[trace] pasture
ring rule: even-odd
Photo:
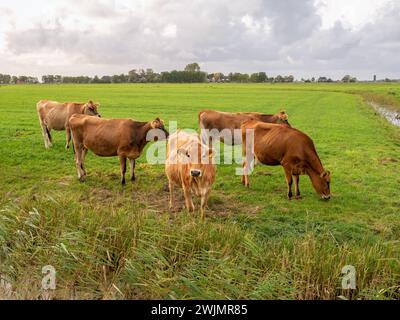
[[[0,273],[12,285],[14,298],[43,299],[41,284],[43,266],[52,265],[57,271],[57,288],[49,294],[55,299],[347,299],[395,299],[400,297],[400,129],[389,124],[366,105],[360,93],[384,97],[400,103],[400,86],[380,84],[292,84],[284,85],[256,84],[198,84],[188,85],[149,84],[145,85],[64,85],[0,86]],[[282,167],[257,166],[252,176],[250,189],[244,189],[234,171],[238,164],[219,165],[205,221],[201,221],[199,211],[191,215],[182,209],[173,214],[168,211],[168,192],[164,191],[166,180],[163,165],[148,165],[143,154],[136,166],[136,182],[120,186],[118,158],[99,158],[88,152],[86,163],[88,174],[85,184],[77,180],[72,149],[65,151],[65,131],[53,132],[54,147],[45,151],[35,105],[41,99],[84,102],[90,99],[101,103],[99,110],[104,118],[131,118],[148,121],[158,116],[166,122],[177,120],[179,128],[197,128],[197,112],[206,108],[232,112],[249,111],[272,113],[285,109],[292,125],[306,133],[313,139],[324,167],[332,172],[331,190],[334,197],[328,202],[320,201],[307,176],[301,176],[300,183],[303,200],[286,200],[286,185]],[[343,290],[341,269],[347,265],[355,266],[356,273],[356,290]],[[183,197],[179,196],[180,204],[183,209]]]

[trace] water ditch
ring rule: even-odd
[[[371,101],[366,102],[375,109],[374,110],[382,116],[393,125],[400,127],[400,111],[394,110],[394,108],[390,106],[382,105],[378,103]]]

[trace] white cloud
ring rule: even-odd
[[[163,37],[170,38],[175,38],[177,33],[177,26],[174,24],[169,24],[165,26],[161,34]]]
[[[43,0],[2,0],[0,4],[0,73],[30,73],[38,75],[49,73],[76,74],[101,74],[126,72],[132,67],[151,67],[159,71],[185,67],[186,63],[197,61],[208,71],[237,71],[248,72],[265,71],[269,74],[291,73],[298,77],[318,75],[341,77],[345,71],[361,78],[369,78],[375,73],[392,77],[400,77],[398,52],[400,47],[400,5],[398,1],[346,0],[249,0],[245,2],[238,0],[111,0],[92,1],[66,0],[47,1]]]

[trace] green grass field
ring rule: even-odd
[[[400,129],[389,124],[366,105],[360,94],[387,98],[400,105],[400,86],[392,84],[335,84],[323,85],[215,84],[177,85],[155,84],[151,85],[66,85],[0,86],[0,272],[12,285],[12,298],[40,299],[46,297],[41,288],[42,266],[53,265],[57,272],[57,289],[49,295],[55,299],[337,299],[400,299]],[[251,189],[244,189],[235,173],[236,164],[219,166],[205,221],[201,221],[199,213],[191,214],[182,209],[175,216],[168,211],[168,193],[163,190],[166,182],[162,165],[148,165],[142,155],[136,167],[136,183],[119,186],[119,158],[99,158],[89,152],[86,163],[88,177],[86,183],[78,183],[72,150],[64,150],[65,132],[53,132],[54,148],[45,151],[35,107],[39,99],[50,99],[62,101],[85,101],[92,99],[101,103],[100,112],[104,118],[121,117],[149,120],[158,116],[166,121],[177,120],[180,128],[197,128],[197,112],[205,107],[225,111],[254,111],[273,113],[285,109],[292,125],[308,134],[314,141],[324,167],[332,172],[331,190],[334,197],[328,202],[320,201],[306,175],[299,180],[303,200],[288,201],[282,167],[257,166],[251,178]],[[343,291],[341,269],[346,265],[355,266],[357,289]],[[0,298],[6,294],[0,288]]]

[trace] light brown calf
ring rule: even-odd
[[[235,113],[223,112],[212,110],[201,110],[198,115],[199,125],[200,129],[217,130],[216,134],[221,133],[218,137],[215,137],[211,132],[211,136],[215,138],[219,138],[226,144],[231,145],[241,143],[241,136],[240,132],[241,124],[245,121],[252,119],[268,123],[273,123],[282,124],[290,127],[287,114],[283,111],[280,112],[274,115],[270,114],[265,114],[254,112],[245,112]],[[207,136],[202,136],[203,143],[207,143]],[[234,138],[235,130],[239,131],[238,136]],[[230,137],[228,140],[224,133],[228,133]],[[210,136],[208,140],[212,140]]]
[[[316,192],[320,195],[322,199],[328,199],[331,197],[330,190],[330,172],[324,169],[317,153],[313,142],[307,135],[296,129],[274,124],[269,124],[253,120],[249,120],[242,124],[242,138],[243,142],[242,146],[244,162],[243,165],[245,170],[250,170],[250,165],[248,156],[254,151],[255,160],[263,164],[273,166],[280,165],[284,168],[288,189],[287,196],[290,201],[293,195],[291,189],[294,178],[295,186],[295,198],[300,199],[299,182],[299,176],[305,174],[309,176]],[[253,130],[254,138],[254,143],[247,141],[246,130]],[[242,182],[245,186],[249,187],[249,181],[248,174],[246,172],[242,177]]]
[[[156,140],[166,139],[168,133],[164,127],[163,121],[158,118],[152,121],[146,122],[141,122],[129,119],[103,119],[80,114],[75,114],[69,120],[75,151],[75,161],[79,179],[82,183],[85,179],[86,173],[84,166],[85,155],[89,149],[97,155],[105,157],[118,156],[120,161],[121,177],[121,184],[125,185],[126,159],[130,160],[131,181],[135,181],[135,161],[141,154],[146,144],[148,143],[147,136],[150,130],[154,130],[151,135]]]
[[[214,183],[216,172],[215,164],[213,162],[213,154],[212,149],[201,143],[199,136],[194,133],[192,134],[179,130],[169,137],[167,148],[167,156],[165,166],[165,171],[169,181],[170,203],[170,209],[173,209],[174,197],[174,186],[182,187],[185,199],[186,208],[190,212],[194,211],[194,205],[192,199],[192,192],[201,197],[200,211],[202,219],[204,219],[204,213],[208,200],[212,185]]]
[[[70,117],[74,114],[84,114],[101,117],[97,110],[99,104],[91,101],[87,103],[75,103],[71,102],[61,103],[54,101],[42,100],[37,103],[37,111],[40,123],[42,129],[42,133],[46,149],[52,146],[51,130],[66,130],[66,148],[68,149],[71,138],[69,126],[68,122]]]

